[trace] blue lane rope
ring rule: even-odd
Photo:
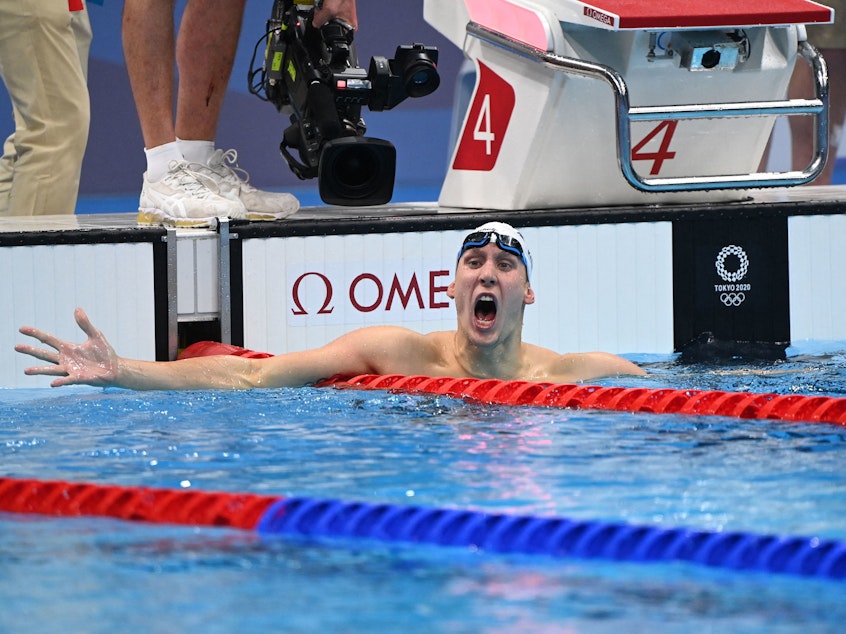
[[[265,511],[255,528],[262,534],[295,535],[319,537],[356,538],[457,547],[475,547],[488,552],[525,554],[635,562],[661,562],[680,561],[727,569],[799,575],[846,580],[846,542],[813,538],[760,535],[738,532],[716,532],[678,528],[665,528],[586,520],[498,514],[472,511],[293,497],[278,500]]]
[[[415,506],[251,494],[162,489],[0,477],[0,512],[31,513],[61,516],[102,516],[126,520],[257,530],[260,534],[369,539],[378,541],[481,549],[490,552],[635,562],[687,562],[734,570],[790,574],[836,580],[846,580],[846,542],[808,537],[761,535],[742,532],[720,532],[596,521]]]

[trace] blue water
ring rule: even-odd
[[[846,426],[482,405],[444,397],[313,388],[238,392],[147,393],[69,389],[0,391],[0,475],[202,490],[242,491],[570,517],[664,526],[846,538]],[[499,555],[465,550],[350,541],[263,537],[245,531],[141,524],[94,518],[75,519],[0,514],[0,632],[222,632],[245,631],[324,632],[839,632],[846,621],[846,586],[840,582],[712,569],[690,564],[637,564]],[[846,395],[846,357],[841,353],[792,356],[788,362],[720,367],[681,366],[669,361],[647,362],[650,377],[626,379],[625,385],[790,393]]]

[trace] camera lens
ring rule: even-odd
[[[431,75],[429,69],[423,69],[413,74],[410,79],[410,83],[415,86],[424,86],[431,81]]]
[[[710,69],[716,67],[720,62],[721,57],[721,53],[715,49],[710,49],[703,54],[701,60],[701,64],[703,68]]]
[[[353,206],[376,205],[383,204],[391,200],[395,176],[396,150],[390,142],[374,138],[353,136],[337,138],[327,142],[322,149],[318,172],[319,188],[321,199],[328,204]]]
[[[359,145],[355,149],[351,149],[337,156],[333,166],[337,183],[350,194],[369,188],[372,181],[379,176],[379,162],[373,151],[367,145]]]
[[[425,52],[420,51],[409,55],[405,62],[402,73],[403,81],[406,92],[409,96],[414,98],[426,96],[436,90],[440,82],[440,78],[434,63]]]

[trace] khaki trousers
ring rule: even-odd
[[[0,166],[0,216],[18,215],[73,214],[76,206],[82,161],[88,139],[90,108],[87,84],[87,62],[92,34],[87,10],[70,12],[67,0],[0,0],[0,75],[12,100],[14,116],[14,132],[5,140]]]

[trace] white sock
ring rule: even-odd
[[[185,140],[177,138],[177,143],[186,161],[207,164],[215,150],[214,141],[208,140]]]
[[[185,160],[176,141],[149,148],[145,148],[145,152],[147,160],[147,181],[154,182],[160,180],[169,170],[170,163],[175,160],[180,161]]]

